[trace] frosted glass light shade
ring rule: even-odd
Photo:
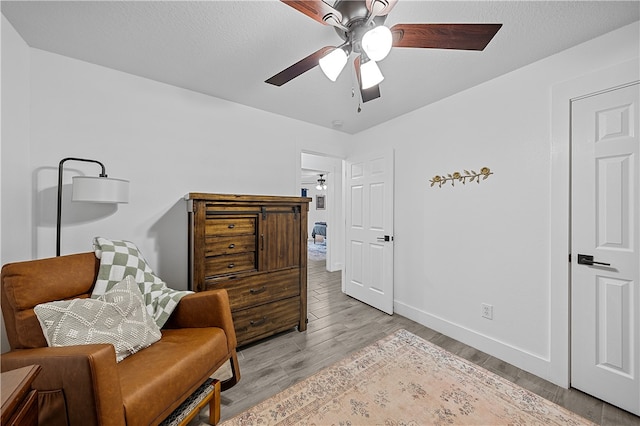
[[[99,203],[128,203],[129,193],[129,180],[124,180],[104,177],[82,176],[76,176],[72,178],[72,201],[79,201]]]
[[[345,51],[341,48],[336,48],[320,59],[319,62],[320,67],[325,75],[332,81],[336,81],[337,78],[347,63],[348,57]]]
[[[366,32],[362,38],[362,47],[368,57],[374,61],[381,61],[388,55],[392,47],[393,38],[390,29],[383,25],[380,25]]]
[[[381,72],[375,61],[371,60],[361,65],[361,81],[362,89],[367,89],[376,85],[383,81],[384,77]]]

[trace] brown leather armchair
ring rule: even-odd
[[[39,425],[157,425],[167,417],[218,369],[229,360],[233,376],[222,384],[223,390],[233,386],[240,378],[236,349],[236,337],[226,290],[215,290],[191,294],[183,297],[162,330],[162,338],[157,342],[117,363],[113,346],[106,344],[60,347],[48,347],[33,308],[38,304],[58,300],[89,297],[99,268],[99,260],[90,252],[45,259],[6,264],[1,271],[1,294],[2,310],[11,351],[1,355],[1,371],[6,371],[33,364],[41,365],[42,369],[32,385],[38,391]],[[219,393],[210,407],[219,411]]]

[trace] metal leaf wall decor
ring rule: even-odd
[[[463,171],[463,174],[457,171],[446,175],[448,176],[441,175],[437,175],[433,177],[430,181],[431,183],[431,187],[438,185],[439,188],[448,181],[450,181],[452,186],[455,186],[456,181],[466,184],[466,181],[480,183],[481,180],[485,180],[494,173],[487,167],[481,168],[479,173],[473,170],[470,171],[466,170]]]

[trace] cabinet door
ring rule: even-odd
[[[263,210],[260,225],[260,271],[268,271],[286,268],[299,267],[301,264],[300,254],[301,250],[301,219],[300,208],[297,206],[270,206]]]

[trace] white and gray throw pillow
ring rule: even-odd
[[[49,346],[69,346],[104,343],[112,344],[115,349],[117,362],[138,351],[149,346],[161,338],[160,330],[151,316],[147,312],[142,295],[137,284],[131,275],[116,284],[108,291],[97,299],[77,299],[39,304],[34,309]]]
[[[97,298],[128,275],[132,275],[139,286],[149,313],[154,319],[158,327],[162,327],[168,319],[182,297],[193,292],[175,290],[170,288],[155,274],[134,243],[122,240],[111,240],[101,237],[94,237],[94,248],[96,256],[100,259],[100,265],[94,289],[91,298]]]

